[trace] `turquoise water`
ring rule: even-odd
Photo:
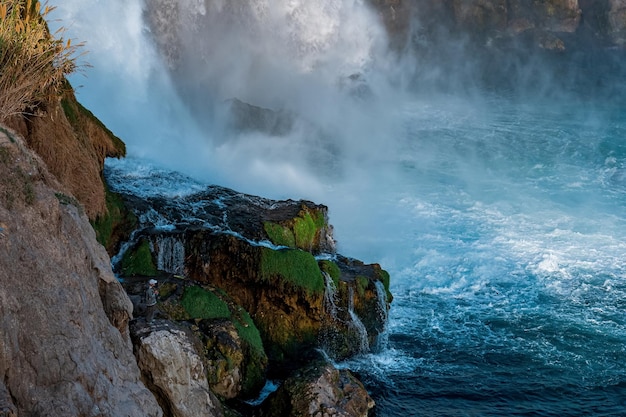
[[[478,101],[449,97],[432,99],[407,101],[397,112],[402,139],[390,142],[388,151],[364,177],[334,182],[320,202],[327,203],[341,254],[379,263],[391,273],[393,301],[383,348],[336,365],[355,371],[376,400],[375,416],[611,416],[626,415],[626,269],[623,262],[626,251],[626,122],[618,105],[593,108],[575,102],[522,102],[496,96]],[[138,194],[184,195],[203,187],[202,183],[134,157],[108,163],[124,186]]]
[[[386,200],[396,200],[397,235],[390,238],[395,246],[384,254],[392,267],[394,301],[390,316],[387,347],[383,351],[354,360],[345,365],[357,371],[377,400],[376,416],[497,416],[526,415],[549,416],[626,415],[626,269],[623,262],[626,251],[626,158],[626,122],[622,108],[570,102],[521,103],[506,99],[492,99],[473,107],[463,102],[450,105],[415,104],[406,110],[404,156],[400,168],[402,183],[383,195]]]

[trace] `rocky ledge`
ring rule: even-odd
[[[374,404],[362,385],[348,372],[335,370],[327,359],[339,360],[376,349],[379,337],[385,328],[391,298],[388,274],[377,264],[368,264],[337,254],[325,206],[306,201],[277,201],[240,193],[219,186],[211,186],[186,196],[173,198],[157,194],[145,197],[117,189],[135,228],[125,237],[109,236],[113,242],[104,242],[115,252],[114,267],[133,303],[138,317],[130,326],[134,347],[145,382],[165,409],[174,409],[181,404],[216,404],[215,409],[235,410],[248,416],[262,411],[267,415],[281,415],[277,408],[285,402],[271,399],[288,397],[294,409],[324,408],[342,410],[333,415],[364,416]],[[146,283],[149,278],[157,278],[160,291],[157,318],[151,327],[142,316]],[[270,381],[281,386],[266,402],[250,403]],[[314,390],[337,393],[321,400]],[[108,171],[111,187],[116,188],[115,174]],[[349,400],[340,390],[349,390],[355,397]],[[185,386],[170,381],[195,381]],[[172,415],[196,415],[187,413],[172,411]]]

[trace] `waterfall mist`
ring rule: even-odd
[[[57,13],[73,38],[86,41],[87,61],[92,67],[84,69],[87,79],[79,75],[72,78],[79,99],[129,145],[129,155],[147,157],[203,179],[245,191],[275,197],[296,197],[321,198],[330,178],[347,178],[350,165],[369,171],[365,166],[371,158],[389,152],[390,121],[388,79],[380,65],[388,65],[385,34],[374,13],[360,1],[273,2],[257,1],[241,4],[221,1],[203,2],[156,1],[146,5],[142,1],[99,3],[88,6],[77,0],[57,4]],[[246,124],[250,108],[283,118],[288,128],[277,134]],[[243,113],[233,129],[229,105],[233,99],[244,104]]]
[[[482,78],[492,76],[487,86],[507,74],[504,92],[510,84],[527,96],[557,97],[555,103],[570,104],[569,97],[555,95],[554,74],[582,76],[574,68],[560,74],[558,65],[551,69],[537,55],[508,60],[513,54],[488,60],[461,35],[450,35],[436,10],[431,21],[410,16],[409,52],[392,51],[380,18],[361,0],[272,1],[256,0],[252,2],[159,0],[145,2],[138,0],[88,4],[80,0],[64,0],[55,12],[73,39],[86,42],[88,68],[71,78],[79,99],[128,144],[129,158],[140,157],[208,182],[271,198],[305,198],[329,205],[340,245],[347,242],[355,255],[394,267],[394,248],[425,230],[414,225],[414,208],[402,207],[418,189],[425,194],[453,182],[473,197],[524,201],[533,188],[518,184],[516,175],[527,175],[530,163],[517,157],[528,145],[513,132],[525,115],[517,109],[502,117],[500,104],[483,87]],[[585,105],[583,112],[554,110],[553,116],[602,124]],[[567,144],[555,152],[554,164]]]

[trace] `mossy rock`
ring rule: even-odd
[[[249,314],[242,307],[232,304],[232,300],[221,298],[226,296],[223,292],[210,290],[200,286],[187,286],[180,300],[180,304],[191,319],[201,320],[206,323],[230,321],[242,345],[240,349],[223,342],[219,343],[215,340],[205,340],[207,355],[213,356],[212,365],[215,375],[213,375],[214,383],[218,382],[236,366],[242,366],[242,396],[254,395],[264,384],[265,376],[268,360],[259,331]],[[220,359],[216,358],[217,353],[214,349],[218,349]]]
[[[360,275],[358,275],[355,280],[357,293],[358,293],[359,297],[363,298],[365,296],[365,292],[369,285],[370,281],[368,277]]]
[[[199,286],[190,286],[185,289],[180,301],[181,304],[191,317],[197,319],[205,319],[230,318],[231,314],[228,305],[219,297],[212,292],[205,289]]]
[[[335,262],[328,260],[320,260],[319,265],[321,270],[326,273],[330,276],[334,283],[336,288],[339,286],[339,281],[341,276],[341,272],[339,266]]]
[[[150,244],[147,240],[142,239],[139,244],[132,249],[126,252],[122,258],[121,265],[121,271],[124,276],[156,276],[158,271],[153,260]]]
[[[67,119],[70,123],[75,132],[81,132],[86,131],[85,120],[92,122],[98,126],[109,138],[115,148],[117,156],[126,156],[126,144],[109,129],[89,110],[77,101],[73,93],[70,93],[73,91],[67,79],[65,82],[65,93],[61,100],[61,106]]]
[[[105,193],[107,212],[105,215],[98,216],[91,224],[95,231],[97,240],[105,247],[111,257],[117,252],[119,240],[124,240],[136,226],[138,221],[135,215],[127,209],[120,195],[111,191],[105,183]]]
[[[267,248],[262,248],[261,261],[261,276],[263,280],[278,284],[282,284],[286,283],[296,288],[300,288],[310,295],[323,294],[325,287],[324,280],[320,269],[313,255],[307,252],[297,249],[290,249],[274,250]]]
[[[297,217],[286,221],[276,223],[268,221],[264,222],[264,229],[271,242],[276,245],[302,249],[308,251],[314,251],[318,249],[322,232],[327,226],[326,220],[324,215],[320,210],[312,209],[307,206],[303,205]]]
[[[385,270],[381,268],[380,268],[376,270],[376,276],[383,284],[386,294],[388,304],[389,303],[391,303],[393,299],[393,296],[390,290],[390,277],[389,273]]]

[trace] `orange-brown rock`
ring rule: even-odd
[[[7,121],[8,125],[18,132],[26,139],[28,146],[36,152],[45,162],[49,170],[59,181],[83,206],[89,218],[93,220],[106,213],[105,188],[102,176],[102,170],[105,157],[120,157],[125,155],[125,144],[111,132],[90,112],[77,102],[72,90],[68,90],[60,100],[40,105],[36,115],[14,117]]]

